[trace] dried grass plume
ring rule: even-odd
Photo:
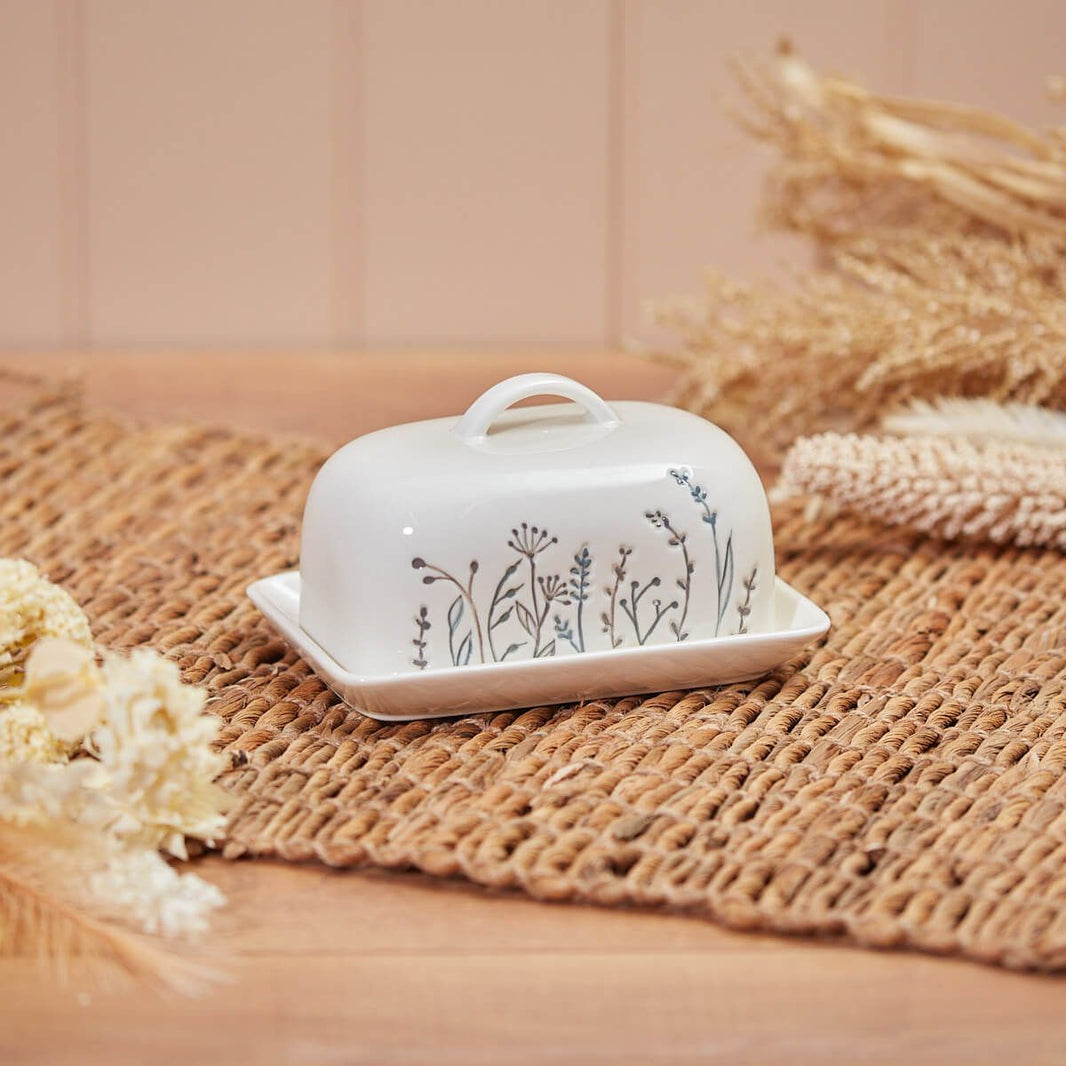
[[[1053,411],[1031,404],[1001,404],[985,399],[961,399],[942,398],[932,401],[917,400],[883,417],[882,427],[890,433],[914,436],[962,437],[977,443],[998,440],[1056,448],[1066,448],[1066,412]]]
[[[940,396],[980,397],[1066,409],[1066,131],[1035,132],[998,115],[957,105],[877,96],[850,82],[822,76],[786,50],[773,64],[741,68],[741,79],[751,106],[744,123],[751,134],[777,151],[765,201],[771,223],[809,238],[819,266],[789,287],[747,286],[712,275],[702,302],[660,302],[655,317],[680,335],[680,348],[656,356],[685,370],[675,400],[723,424],[761,458],[775,458],[801,432],[871,428],[887,410],[907,400]]]

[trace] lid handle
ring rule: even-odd
[[[490,388],[474,401],[454,427],[454,432],[458,438],[467,442],[476,442],[484,439],[496,418],[512,405],[525,398],[542,395],[557,396],[572,400],[582,406],[597,424],[608,428],[617,426],[620,421],[616,413],[599,395],[580,383],[564,376],[546,373],[528,373],[507,379]]]

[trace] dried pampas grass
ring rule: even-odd
[[[974,232],[983,224],[993,233],[1066,236],[1066,134],[1061,130],[1037,132],[995,113],[950,102],[895,98],[874,93],[853,82],[818,74],[784,43],[773,64],[738,64],[738,77],[752,107],[740,120],[750,134],[778,150],[781,160],[773,174],[775,194],[767,206],[781,223],[829,243],[907,222],[942,231]]]
[[[5,825],[0,831],[0,954],[35,957],[65,979],[77,973],[108,984],[125,977],[164,991],[196,996],[222,979],[216,968],[180,954],[158,939],[131,930],[120,907],[109,905],[87,886],[100,861],[93,838],[39,828]]]
[[[655,318],[681,335],[681,349],[653,355],[685,370],[674,400],[711,418],[736,434],[761,459],[778,459],[789,442],[802,432],[871,428],[886,410],[909,399],[959,395],[1066,409],[1066,132],[1036,133],[994,114],[955,105],[879,97],[849,82],[820,76],[786,50],[773,65],[742,69],[742,81],[753,107],[745,123],[754,136],[775,148],[778,156],[768,184],[766,212],[772,223],[810,238],[821,267],[798,278],[794,288],[741,285],[712,274],[704,300],[658,303]]]

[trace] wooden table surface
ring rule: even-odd
[[[165,1001],[146,991],[85,995],[55,986],[26,959],[0,959],[0,1063],[395,1063],[655,1062],[728,1063],[1060,1063],[1066,1061],[1066,985],[1060,979],[1013,974],[949,959],[864,951],[827,943],[728,933],[702,921],[667,914],[539,903],[421,876],[206,858],[195,865],[230,897],[212,937],[212,950],[235,980],[197,1001]],[[123,355],[0,357],[0,365],[44,373],[77,372],[93,401],[154,417],[186,417],[342,438],[397,421],[458,411],[486,386],[509,374],[534,369],[563,370],[614,398],[655,397],[670,385],[671,372],[612,355],[431,354],[246,355],[217,356]]]

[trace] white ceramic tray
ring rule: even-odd
[[[774,631],[573,655],[556,658],[469,665],[408,673],[361,677],[344,669],[299,627],[300,572],[288,571],[254,582],[247,594],[278,631],[350,706],[375,720],[406,721],[537,706],[717,685],[754,678],[767,672],[829,630],[830,620],[825,612],[777,577],[774,592]]]

